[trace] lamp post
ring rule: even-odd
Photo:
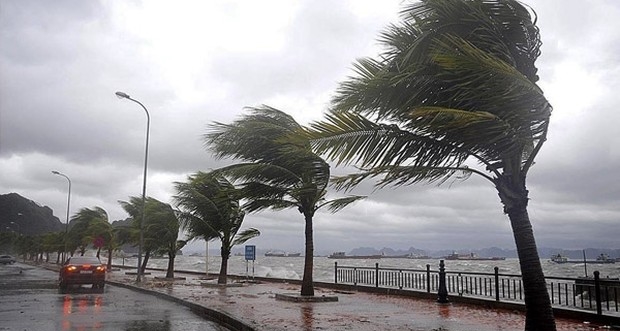
[[[143,176],[142,199],[142,213],[141,218],[139,224],[139,237],[138,260],[137,277],[136,282],[141,282],[142,277],[142,271],[141,266],[142,262],[143,236],[143,225],[145,221],[146,185],[147,177],[148,152],[149,146],[150,115],[146,107],[140,102],[132,98],[127,94],[123,92],[115,92],[116,96],[122,99],[127,99],[132,101],[138,104],[142,107],[145,112],[147,118],[146,129],[146,139],[145,150],[144,165]]]
[[[53,170],[52,173],[59,176],[64,177],[68,182],[68,194],[67,201],[66,220],[65,229],[64,242],[65,246],[64,247],[62,259],[62,263],[64,263],[66,259],[67,247],[68,226],[69,222],[70,207],[71,187],[72,184],[70,178],[66,175],[57,171]]]

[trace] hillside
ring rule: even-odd
[[[14,231],[21,234],[28,235],[37,235],[49,232],[64,231],[64,225],[53,213],[52,209],[46,206],[43,206],[16,193],[10,193],[8,194],[0,195],[0,228],[3,231]]]

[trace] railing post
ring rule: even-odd
[[[335,264],[335,270],[334,274],[335,276],[334,283],[337,284],[338,284],[338,265],[336,261]]]
[[[499,288],[499,269],[498,267],[494,267],[495,286],[495,299],[498,303],[500,301]]]
[[[599,271],[594,271],[594,275],[595,291],[595,295],[596,305],[597,315],[602,315],[602,303],[601,296],[600,279],[600,275]]]
[[[438,297],[437,302],[440,303],[447,303],[449,302],[448,298],[448,294],[446,286],[446,276],[444,260],[440,260],[439,269],[439,280]]]
[[[377,263],[379,262],[375,263],[375,286],[378,287],[379,287],[379,263]]]
[[[430,269],[430,264],[427,264],[426,267],[427,286],[427,293],[430,293],[431,289]]]

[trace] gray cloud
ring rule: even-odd
[[[137,104],[113,96],[120,89],[145,104],[151,116],[148,194],[170,203],[175,181],[183,181],[189,173],[225,165],[227,160],[215,160],[205,151],[201,138],[211,121],[230,122],[242,113],[243,107],[269,104],[288,112],[303,124],[321,118],[338,83],[350,75],[354,59],[376,54],[378,33],[397,18],[400,1],[303,1],[254,4],[229,2],[168,4],[164,2],[10,1],[0,2],[0,193],[16,192],[54,209],[55,215],[64,220],[66,204],[66,180],[50,173],[53,169],[67,174],[73,180],[71,214],[83,207],[102,206],[114,220],[127,217],[116,201],[140,195],[144,152],[145,114]],[[618,102],[618,53],[620,5],[613,1],[533,0],[528,2],[537,12],[544,45],[538,63],[541,86],[554,106],[550,135],[527,179],[531,198],[529,210],[539,245],[577,248],[593,246],[617,248],[620,188],[618,136],[614,130],[620,116],[614,107]],[[422,185],[374,190],[369,182],[352,191],[369,197],[337,214],[318,212],[315,222],[316,250],[344,250],[359,246],[439,249],[444,248],[514,247],[510,225],[491,182],[473,176],[469,181],[442,186]],[[303,218],[293,210],[248,215],[246,225],[259,228],[264,235],[254,240],[263,248],[303,249]],[[350,169],[332,166],[335,174],[343,174]]]

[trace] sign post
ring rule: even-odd
[[[252,260],[252,279],[254,279],[254,263],[256,255],[256,246],[254,245],[246,245],[245,248],[246,271],[246,278],[249,278],[249,268],[248,261]]]

